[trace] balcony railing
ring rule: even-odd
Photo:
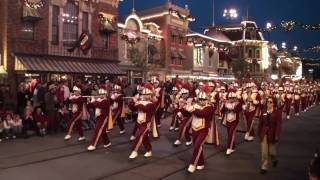
[[[33,55],[51,55],[62,56],[73,57],[92,58],[99,59],[118,60],[118,49],[114,48],[113,49],[109,49],[102,47],[93,47],[89,50],[87,54],[85,54],[78,48],[71,52],[67,50],[71,48],[71,47],[61,45],[56,45],[44,40],[35,40],[17,39],[13,39],[12,42],[12,47],[11,47],[14,53],[28,54]]]

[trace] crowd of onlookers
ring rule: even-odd
[[[7,139],[13,139],[17,137],[27,138],[32,134],[40,136],[44,136],[48,133],[57,133],[65,130],[68,121],[71,115],[71,106],[69,100],[72,90],[73,85],[80,87],[84,96],[97,95],[101,84],[93,81],[82,82],[78,81],[74,82],[72,86],[71,85],[69,81],[53,82],[41,82],[37,80],[33,80],[27,83],[23,82],[18,85],[16,97],[17,101],[15,105],[12,102],[13,95],[8,86],[4,86],[0,87],[0,141]],[[95,109],[88,109],[88,113],[89,115],[87,119],[82,121],[84,129],[92,129],[95,125]],[[123,92],[124,96],[131,97],[137,92],[137,84],[133,84],[123,83]],[[112,82],[108,80],[102,83],[111,92],[113,86]],[[166,86],[166,90],[172,89],[172,83],[168,81],[164,85]],[[168,95],[168,100],[170,99]]]

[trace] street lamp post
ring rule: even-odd
[[[272,26],[273,25],[269,22],[267,22],[266,27],[268,33],[268,37],[269,41],[271,41],[270,34]]]
[[[236,19],[238,16],[237,10],[233,8],[229,9],[225,9],[223,13],[223,17],[224,17],[231,20]]]

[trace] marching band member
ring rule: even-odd
[[[73,87],[73,91],[74,93],[69,98],[72,104],[72,116],[67,125],[66,131],[67,129],[67,134],[64,138],[64,140],[68,140],[71,139],[71,135],[74,125],[75,125],[78,131],[79,136],[78,141],[82,141],[85,140],[82,127],[82,121],[81,117],[83,116],[85,103],[85,98],[81,97],[81,90],[79,87],[75,86]]]
[[[193,99],[190,95],[191,87],[189,83],[185,83],[179,93],[181,95],[179,99],[177,114],[180,120],[180,126],[178,136],[175,142],[174,143],[175,146],[177,146],[181,145],[181,142],[184,137],[186,141],[185,145],[189,147],[192,143],[191,136],[189,132],[191,127],[192,115],[189,111],[186,110],[186,105],[192,103]]]
[[[294,104],[294,108],[295,114],[297,116],[299,116],[300,107],[301,99],[301,92],[299,86],[300,85],[295,85],[294,92],[293,90],[294,96],[294,102],[293,100]]]
[[[130,141],[132,141],[136,139],[135,136],[137,129],[137,116],[138,118],[137,114],[134,114],[133,118],[134,120],[133,119],[134,123],[134,126],[131,137],[130,136]],[[138,100],[139,100],[140,97],[144,88],[143,89],[143,84],[138,84],[136,90],[137,88],[137,92],[134,96],[135,99]]]
[[[154,138],[160,137],[159,136],[154,118],[155,113],[158,103],[153,101],[154,89],[152,85],[148,83],[145,83],[143,91],[142,90],[141,100],[136,99],[138,98],[134,98],[132,99],[134,100],[129,103],[129,108],[134,111],[138,111],[137,124],[137,130],[135,136],[136,138],[133,143],[132,151],[129,157],[130,160],[134,159],[138,157],[138,149],[140,148],[141,144],[143,144],[146,150],[144,157],[148,158],[152,156],[152,147],[149,138],[149,131],[151,131]]]
[[[102,138],[104,145],[105,148],[112,146],[107,134],[107,130],[111,130],[113,128],[113,124],[111,110],[109,98],[107,97],[107,93],[106,89],[102,88],[99,89],[99,95],[102,97],[96,98],[92,98],[88,106],[95,108],[96,124],[95,129],[90,145],[87,149],[89,150],[87,151],[94,151],[100,139],[101,138]]]
[[[307,108],[307,94],[306,85],[303,85],[303,87],[301,91],[301,111],[306,112]]]
[[[124,106],[125,106],[124,100],[123,98],[124,96],[122,92],[122,86],[121,82],[117,82],[114,86],[113,88],[114,92],[111,95],[112,106],[111,106],[113,117],[113,118],[117,123],[119,127],[121,135],[125,133],[124,120],[126,113],[125,115],[125,110]]]
[[[179,111],[179,102],[180,94],[178,94],[178,92],[180,88],[181,85],[179,83],[175,83],[177,84],[172,88],[172,94],[170,96],[172,104],[171,105],[173,110],[172,113],[172,119],[171,124],[169,130],[170,131],[175,130],[175,131],[179,130],[179,123],[177,115]]]
[[[219,103],[217,108],[218,114],[218,118],[220,121],[223,117],[222,118],[221,108],[226,100],[226,96],[227,94],[225,85],[224,84],[220,86],[219,93]]]
[[[279,139],[280,134],[281,130],[281,116],[282,112],[277,109],[277,99],[274,97],[269,97],[267,101],[267,106],[262,115],[260,118],[258,130],[260,139],[261,141],[261,155],[262,159],[261,166],[261,174],[263,174],[267,172],[269,161],[269,155],[270,155],[273,166],[276,167],[278,162],[276,158],[276,146]]]
[[[253,82],[247,84],[247,92],[243,95],[243,99],[245,103],[244,106],[245,111],[244,112],[247,124],[247,131],[244,138],[247,141],[253,141],[255,135],[253,127],[257,106],[259,106],[261,99],[261,98],[258,92],[257,87]],[[252,87],[252,91],[251,89]]]
[[[158,128],[162,127],[161,126],[161,119],[163,112],[165,104],[164,99],[165,98],[164,95],[164,87],[161,85],[160,87],[160,83],[158,79],[154,79],[153,84],[155,88],[155,95],[158,101],[157,100],[158,104],[156,111],[155,118],[157,125]]]
[[[287,81],[285,85],[285,105],[286,119],[290,119],[290,113],[293,100],[293,89],[288,81]]]
[[[228,90],[227,100],[224,104],[222,108],[222,112],[225,114],[224,118],[226,122],[228,139],[227,142],[227,148],[226,155],[230,155],[234,152],[235,146],[235,135],[237,126],[239,122],[240,114],[240,113],[242,109],[242,102],[237,97],[236,90],[234,87],[230,86]]]
[[[190,112],[192,112],[193,117],[192,118],[192,138],[194,146],[193,151],[192,159],[190,164],[188,168],[188,172],[192,173],[196,170],[200,170],[204,169],[203,145],[205,142],[206,138],[208,134],[212,119],[212,117],[214,114],[214,108],[209,104],[208,100],[208,96],[206,92],[202,91],[198,93],[198,101],[200,102],[194,105],[191,105],[191,102],[188,102],[186,109]]]

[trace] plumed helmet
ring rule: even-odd
[[[144,86],[143,91],[142,89],[142,94],[145,95],[152,95],[154,93],[154,89],[153,85],[149,83],[145,83]]]
[[[74,86],[72,90],[75,92],[81,92],[81,89],[79,88],[80,87]]]

